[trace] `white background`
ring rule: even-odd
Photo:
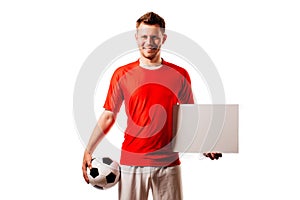
[[[188,156],[182,159],[183,186],[185,199],[289,199],[299,199],[299,150],[298,146],[300,102],[299,93],[300,42],[299,7],[296,0],[268,1],[264,0],[256,1],[165,1],[158,0],[114,1],[12,1],[0,2],[0,66],[0,83],[1,99],[0,110],[1,124],[0,128],[1,168],[0,172],[1,190],[1,199],[117,199],[117,187],[104,191],[99,191],[84,183],[81,172],[81,164],[84,147],[80,140],[73,118],[73,92],[76,78],[83,63],[90,53],[103,42],[116,35],[134,28],[136,19],[148,11],[154,11],[164,17],[167,23],[167,28],[183,34],[198,43],[208,54],[216,66],[223,81],[227,103],[238,103],[240,107],[240,154],[224,155],[221,160],[197,159],[197,156]]]

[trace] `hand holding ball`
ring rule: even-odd
[[[117,184],[120,178],[120,168],[119,164],[115,161],[107,157],[102,157],[104,158],[93,158],[91,163],[92,167],[91,169],[87,168],[87,172],[89,180],[89,183],[96,188],[101,189],[107,189],[112,187]]]

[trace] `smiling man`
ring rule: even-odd
[[[136,27],[137,28],[136,39],[141,55],[141,59],[145,62],[147,62],[157,64],[161,64],[161,60],[160,53],[161,47],[167,38],[167,36],[165,33],[165,23],[163,19],[153,13],[148,13],[137,20]]]
[[[182,190],[181,181],[180,162],[178,153],[172,151],[171,142],[173,138],[173,123],[172,125],[173,106],[179,104],[192,104],[194,103],[190,77],[185,69],[176,65],[166,61],[161,58],[161,48],[167,38],[165,31],[165,20],[155,13],[149,12],[138,19],[136,23],[136,32],[135,37],[140,53],[140,58],[136,61],[120,67],[115,71],[112,77],[104,106],[105,110],[99,118],[98,123],[91,136],[88,144],[84,153],[82,168],[84,177],[87,183],[89,181],[86,171],[87,167],[91,168],[91,164],[92,154],[102,139],[107,134],[114,123],[121,106],[124,102],[127,116],[128,119],[121,150],[121,178],[119,184],[119,199],[124,200],[147,200],[150,189],[154,200],[166,199],[177,200],[182,200]]]

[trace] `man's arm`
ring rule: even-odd
[[[88,144],[84,152],[82,167],[83,176],[86,182],[89,183],[89,180],[87,174],[87,167],[91,168],[91,165],[92,155],[97,146],[101,141],[110,129],[114,123],[115,121],[115,116],[113,112],[105,110],[100,117],[97,124],[96,125],[91,136],[90,137]]]

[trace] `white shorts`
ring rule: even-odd
[[[152,192],[153,200],[182,200],[181,170],[179,165],[170,167],[147,167],[129,166],[121,165],[121,178],[119,184],[119,200],[147,200],[148,198],[149,191],[151,188]]]

